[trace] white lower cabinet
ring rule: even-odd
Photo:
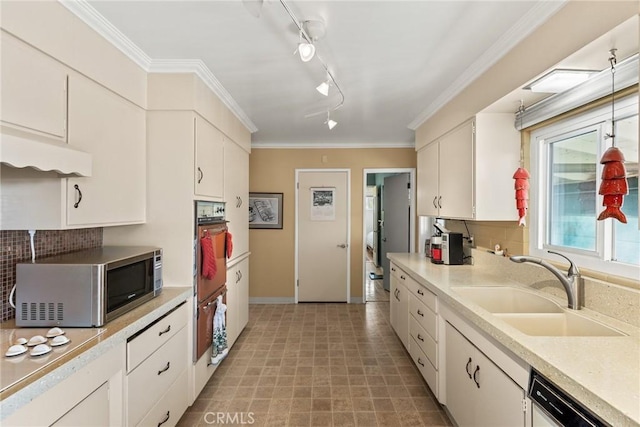
[[[407,350],[409,347],[409,324],[408,301],[408,292],[406,287],[396,275],[395,276],[394,269],[399,272],[397,266],[391,265],[392,274],[390,280],[390,320],[392,328],[393,328]]]
[[[525,390],[519,385],[451,324],[447,322],[445,327],[446,343],[446,407],[458,426],[498,426],[510,427],[525,426],[525,418],[527,410]]]
[[[127,344],[128,373],[126,379],[127,413],[127,425],[131,426],[151,424],[155,425],[172,426],[176,424],[188,406],[188,375],[187,371],[189,350],[187,320],[187,304],[184,304],[151,325],[140,333],[131,338]]]
[[[123,378],[125,366],[125,346],[123,342],[42,394],[2,421],[2,425],[11,426],[42,426],[46,425],[67,426],[122,426],[124,421],[123,414],[124,401],[122,397]]]
[[[246,326],[248,322],[249,296],[249,259],[247,258],[228,269],[227,278],[227,316],[226,320],[228,344],[230,348],[235,342]]]

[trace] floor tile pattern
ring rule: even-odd
[[[251,305],[249,324],[195,402],[178,423],[182,427],[214,425],[298,426],[450,426],[450,421],[435,399],[389,324],[389,302],[375,302],[364,304]]]

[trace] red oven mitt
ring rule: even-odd
[[[217,267],[215,249],[211,236],[208,230],[205,230],[201,239],[202,265],[202,274],[206,279],[211,280],[213,279],[217,272]]]
[[[227,231],[226,236],[226,256],[228,259],[231,258],[232,254],[233,248],[232,234],[231,233]]]

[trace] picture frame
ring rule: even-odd
[[[251,192],[249,195],[249,229],[283,229],[283,193],[259,193]]]

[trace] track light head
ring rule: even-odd
[[[320,93],[325,96],[328,96],[329,88],[330,84],[330,80],[326,80],[328,81],[323,82],[315,88]]]
[[[331,113],[327,112],[327,120],[323,123],[327,124],[328,127],[331,131],[338,123],[330,118],[330,114]]]
[[[300,58],[303,62],[307,62],[309,61],[314,57],[315,53],[315,46],[311,43],[300,42],[297,50],[300,56]]]

